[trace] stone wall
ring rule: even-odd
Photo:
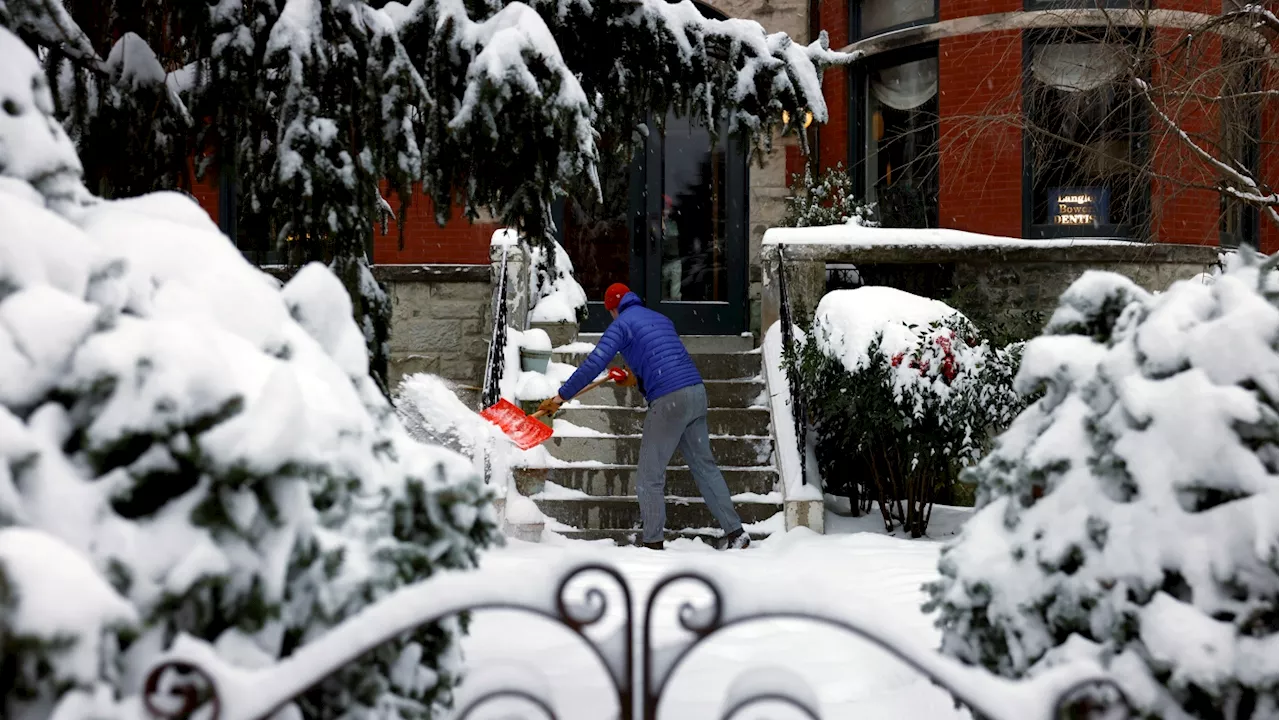
[[[478,387],[482,382],[490,332],[491,298],[491,270],[489,265],[374,265],[373,274],[386,287],[392,302],[389,369],[389,385],[393,391],[405,375],[421,372],[437,374],[464,387]],[[290,278],[295,269],[282,266],[267,266],[262,269],[283,282]],[[460,388],[459,395],[466,401],[476,394]]]
[[[386,285],[392,302],[390,384],[393,389],[404,375],[422,372],[432,373],[466,386],[479,386],[482,381],[487,352],[489,316],[491,312],[490,266],[484,265],[380,265],[374,267],[375,276]]]
[[[1060,243],[1031,241],[996,241],[986,246],[974,244],[930,245],[847,243],[778,245],[765,241],[764,254],[766,272],[764,318],[766,328],[779,317],[776,268],[779,247],[785,247],[789,297],[796,312],[811,315],[827,288],[827,264],[853,264],[863,273],[866,284],[888,285],[944,300],[980,324],[1018,321],[1028,311],[1048,314],[1053,311],[1062,292],[1087,269],[1106,270],[1123,274],[1148,290],[1162,290],[1177,279],[1187,279],[1209,270],[1217,261],[1217,248],[1190,245],[1102,244],[1085,241],[1069,246]],[[927,265],[934,281],[930,289],[908,285],[918,279]]]

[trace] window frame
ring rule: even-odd
[[[884,28],[870,34],[862,34],[862,10],[863,0],[847,0],[848,24],[848,35],[850,42],[854,42],[891,33],[905,29],[933,24],[940,21],[940,0],[933,0],[933,13],[926,18],[906,21]]]
[[[1024,126],[1022,134],[1022,225],[1024,238],[1034,240],[1060,239],[1077,237],[1145,242],[1152,240],[1151,211],[1152,182],[1150,177],[1140,173],[1138,185],[1142,188],[1137,199],[1136,211],[1139,221],[1136,227],[1128,223],[1113,223],[1095,228],[1087,228],[1080,226],[1059,226],[1035,222],[1035,176],[1032,159],[1032,134]],[[1019,112],[1025,123],[1030,124],[1028,98],[1037,81],[1031,71],[1034,47],[1041,44],[1050,44],[1055,38],[1054,33],[1069,30],[1079,32],[1081,28],[1055,28],[1042,30],[1030,29],[1022,31],[1022,80]],[[1140,167],[1144,165],[1150,151],[1150,115],[1145,106],[1138,105],[1130,116],[1129,131],[1133,139],[1130,158],[1133,163]],[[1141,30],[1125,32],[1124,43],[1142,44]],[[1149,70],[1145,79],[1150,80]]]
[[[1219,246],[1233,249],[1248,245],[1256,249],[1259,247],[1261,228],[1261,207],[1232,198],[1225,193],[1220,193]],[[1248,167],[1250,172],[1257,176],[1261,169],[1263,119],[1265,101],[1263,101],[1250,118],[1250,130],[1249,135],[1252,141],[1247,144]],[[1241,233],[1231,233],[1226,228],[1228,216],[1235,208],[1239,208],[1242,222]],[[1256,72],[1247,79],[1247,89],[1252,91],[1264,89],[1266,84]],[[1225,136],[1227,124],[1232,120],[1220,111],[1219,116],[1221,130]],[[1227,45],[1225,39],[1222,44],[1222,54],[1226,54]],[[1224,0],[1224,11],[1229,10],[1229,2]]]
[[[941,60],[938,41],[936,40],[878,53],[856,64],[849,74],[849,118],[848,169],[853,175],[855,191],[863,202],[870,202],[869,196],[872,185],[868,163],[869,158],[870,94],[869,78],[871,71],[883,67],[890,67],[909,62],[932,58],[939,63],[939,73]],[[937,170],[939,191],[942,183],[940,163]],[[939,129],[939,144],[942,136]],[[942,90],[939,83],[939,96]]]

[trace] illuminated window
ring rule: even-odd
[[[1029,182],[1032,237],[1075,235],[1134,237],[1144,234],[1148,190],[1140,170],[1139,154],[1142,137],[1138,98],[1130,83],[1131,53],[1128,44],[1092,42],[1073,32],[1065,36],[1028,39],[1028,74],[1024,99]]]

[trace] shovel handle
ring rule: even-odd
[[[585,387],[570,400],[574,399],[589,391],[598,387],[612,379],[607,375],[606,376],[595,381]],[[539,410],[528,416],[531,418],[537,418],[543,416],[546,412]]]

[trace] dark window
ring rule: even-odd
[[[1145,237],[1149,188],[1141,169],[1143,125],[1140,100],[1130,81],[1132,46],[1125,42],[1094,42],[1074,34],[1040,40],[1028,37],[1028,69],[1024,95],[1029,183],[1030,237],[1092,236]]]
[[[1225,161],[1241,169],[1250,177],[1256,178],[1260,169],[1261,115],[1264,98],[1262,68],[1266,66],[1267,58],[1259,56],[1258,51],[1243,44],[1224,40],[1222,44],[1222,76],[1220,112],[1222,127],[1222,154]],[[1243,243],[1258,247],[1260,211],[1257,206],[1241,201],[1224,192],[1221,196],[1221,217],[1220,237],[1222,246],[1237,247]],[[1226,180],[1228,186],[1236,184]]]
[[[906,54],[887,54],[867,67],[862,81],[865,112],[863,121],[864,155],[862,163],[867,200],[874,204],[876,218],[884,227],[938,227],[938,62],[936,46],[917,48]]]
[[[849,8],[851,28],[851,37],[859,39],[906,27],[936,22],[938,18],[938,0],[851,0]]]

